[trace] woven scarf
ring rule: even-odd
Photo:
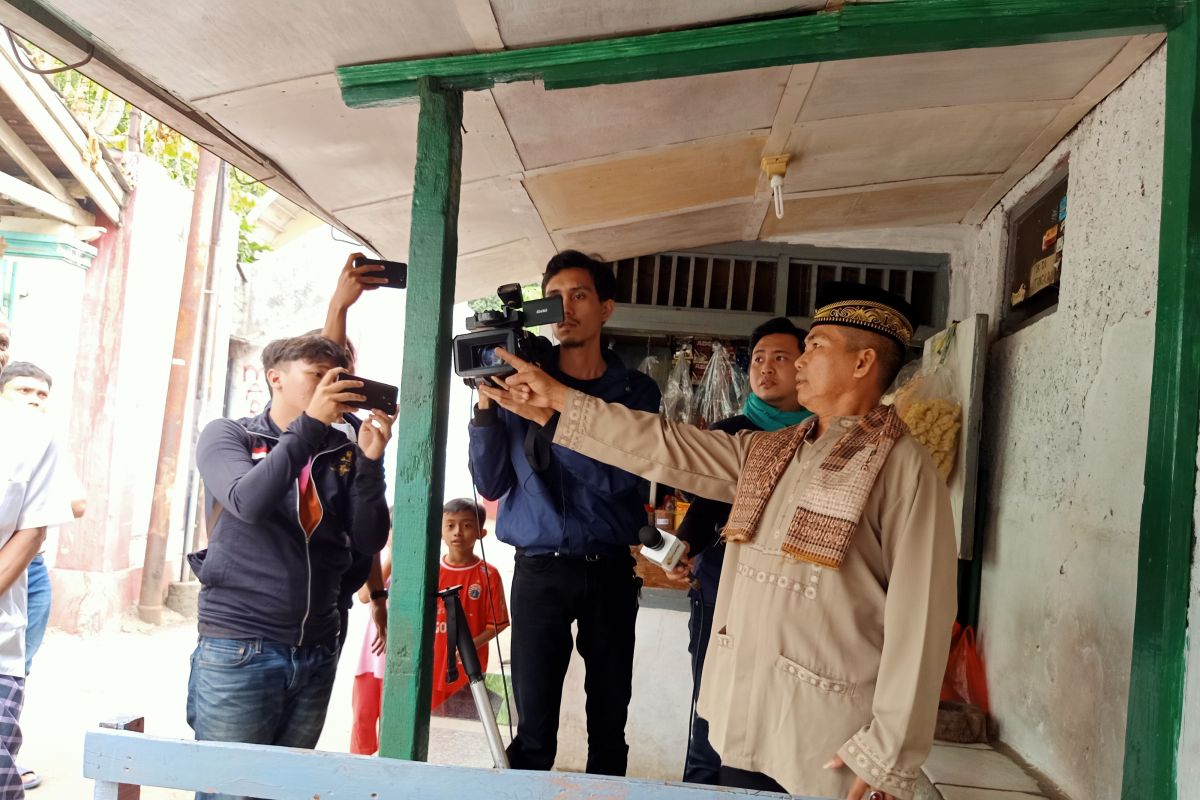
[[[837,441],[819,466],[800,498],[782,545],[784,555],[835,569],[840,568],[860,519],[867,499],[896,440],[906,432],[906,426],[891,406],[880,406],[871,411]],[[813,417],[800,425],[757,437],[747,457],[729,520],[723,532],[725,541],[743,543],[753,539],[770,498],[790,462],[817,420]]]

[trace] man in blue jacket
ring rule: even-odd
[[[192,656],[187,713],[197,739],[312,748],[320,736],[333,683],[339,637],[338,591],[354,552],[374,553],[385,545],[389,524],[382,459],[394,419],[376,409],[357,431],[342,416],[353,410],[347,403],[364,399],[355,391],[362,383],[341,379],[347,363],[346,349],[320,335],[306,335],[270,344],[264,353],[272,400],[261,415],[238,420],[218,419],[206,426],[197,445],[197,466],[204,480],[212,528],[208,549],[189,557],[202,586],[199,601],[199,643]]]
[[[548,770],[554,765],[563,682],[572,650],[572,622],[578,625],[577,647],[584,661],[588,744],[587,773],[625,775],[628,751],[624,733],[630,696],[640,580],[635,576],[630,548],[646,521],[644,484],[638,477],[551,444],[559,416],[531,408],[532,423],[481,398],[469,430],[471,462],[475,482],[483,497],[501,501],[497,524],[497,538],[517,548],[511,598],[513,679],[518,716],[517,734],[507,751],[512,768]],[[565,251],[550,260],[541,282],[544,294],[563,298],[564,320],[553,328],[559,345],[544,368],[562,382],[585,393],[638,410],[659,411],[659,388],[649,377],[625,367],[615,353],[601,349],[601,328],[613,312],[616,281],[610,267],[575,251]]]

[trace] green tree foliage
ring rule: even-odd
[[[134,110],[129,103],[75,70],[69,70],[48,76],[68,107],[87,129],[91,148],[91,159],[101,159],[101,147],[125,152],[130,146],[129,132]],[[163,167],[172,180],[190,189],[194,189],[199,161],[199,145],[156,119],[141,114],[140,151]],[[252,239],[253,227],[246,221],[257,200],[267,193],[268,187],[231,166],[228,183],[229,210],[239,217],[238,259],[241,264],[251,264],[269,247]],[[30,62],[41,70],[62,65],[60,61],[25,42]]]

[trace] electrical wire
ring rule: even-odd
[[[53,75],[77,69],[86,65],[93,60],[95,53],[95,44],[89,42],[86,53],[83,59],[73,64],[66,64],[60,67],[41,69],[34,66],[28,60],[28,52],[19,47],[11,29],[5,28],[15,59],[20,67],[30,73],[41,75]],[[22,57],[21,52],[24,52],[26,56]]]
[[[498,634],[494,638],[504,691],[504,699],[507,715],[507,721],[511,742],[515,737],[513,726],[513,713],[510,699],[511,691],[504,664],[504,658]],[[493,625],[497,625],[497,615],[494,603],[494,597],[490,582],[491,572],[486,567],[483,571],[488,599],[489,613]],[[468,448],[468,471],[471,475],[472,496],[477,508],[482,508],[475,484],[473,466],[471,460],[470,450]],[[470,405],[468,413],[472,413],[477,400],[473,383],[469,395]],[[487,560],[483,537],[478,540],[480,546],[481,556],[485,566],[490,564]],[[511,612],[509,618],[509,625],[511,629]]]

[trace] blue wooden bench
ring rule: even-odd
[[[464,797],[499,797],[526,800],[580,800],[584,798],[646,800],[732,800],[738,797],[785,797],[777,794],[561,772],[554,773],[441,766],[418,762],[265,746],[166,739],[127,730],[100,729],[86,732],[83,775],[96,781],[94,800],[117,800],[129,796],[129,787],[142,786],[225,793],[272,800],[460,800]]]

